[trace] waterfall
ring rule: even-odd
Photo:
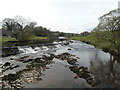
[[[36,53],[39,52],[34,49],[30,47],[18,47],[19,52],[24,54],[31,53]]]
[[[29,47],[18,47],[19,52],[23,54],[34,53],[36,53],[40,51],[45,51],[49,50],[49,48],[45,46],[41,46],[43,47],[33,47],[35,48]]]

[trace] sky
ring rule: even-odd
[[[119,0],[0,0],[1,5],[0,6],[0,13],[1,11],[0,17],[0,21],[1,21],[5,18],[12,18],[17,15],[22,16],[25,18],[30,18],[32,22],[33,21],[36,21],[38,26],[42,26],[52,30],[50,31],[56,31],[74,33],[80,33],[84,31],[91,31],[98,23],[98,18],[104,14],[108,13],[108,12],[117,8],[118,8],[118,4]]]

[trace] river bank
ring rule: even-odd
[[[88,35],[90,36],[78,37],[71,37],[71,39],[76,40],[78,40],[84,42],[84,43],[93,45],[97,48],[101,48],[104,52],[108,52],[112,55],[116,56],[120,56],[120,53],[116,51],[116,50],[112,48],[108,42],[98,42],[95,37],[94,39],[92,35]]]

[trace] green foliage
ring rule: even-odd
[[[73,36],[75,37],[70,37],[70,39],[75,40],[80,40],[80,37],[78,36]]]
[[[48,39],[48,37],[44,37],[36,36],[31,36],[31,38],[30,36],[31,40],[44,40]]]
[[[47,28],[40,26],[39,27],[35,27],[34,30],[34,34],[35,36],[46,37],[50,34],[50,32]]]
[[[111,47],[110,49],[120,54],[120,16],[118,14],[118,9],[111,11],[108,13],[104,15],[99,18],[99,22],[98,26],[94,29],[94,32],[97,33],[96,36],[97,37],[99,42],[104,41],[108,42]]]
[[[31,37],[29,33],[21,32],[16,36],[16,39],[19,41],[26,41],[30,40],[30,36]]]

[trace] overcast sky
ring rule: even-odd
[[[79,33],[85,31],[89,31],[93,29],[98,23],[98,18],[102,15],[110,11],[111,10],[118,8],[118,1],[120,0],[0,0],[0,21],[1,21],[5,18],[11,18],[17,15],[22,16],[26,18],[30,18],[31,20],[36,21],[38,25],[48,28],[51,28],[52,31],[71,32],[74,33]]]

